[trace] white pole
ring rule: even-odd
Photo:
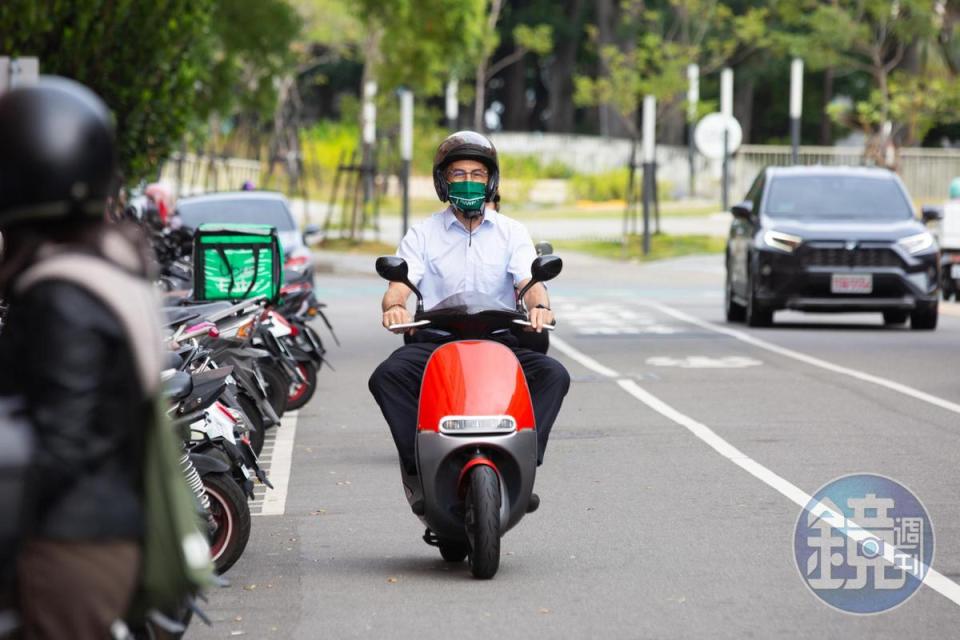
[[[733,71],[729,68],[724,68],[721,72],[721,114],[725,116],[725,123],[729,119],[733,117]],[[728,206],[729,170],[729,154],[728,150],[729,138],[729,132],[725,124],[723,135],[723,147],[721,197],[723,210],[727,210]]]
[[[790,101],[789,109],[791,136],[792,160],[794,164],[798,164],[799,158],[800,130],[802,111],[803,73],[803,60],[799,58],[794,58],[791,63]]]
[[[451,131],[455,129],[459,114],[458,85],[458,79],[455,77],[451,77],[446,85],[445,102],[445,113],[448,125]]]
[[[724,68],[721,72],[721,91],[720,110],[722,114],[728,117],[733,117],[733,70],[729,68]]]
[[[699,65],[690,63],[687,67],[688,88],[687,99],[688,149],[688,165],[689,176],[688,195],[693,196],[695,189],[695,157],[694,128],[697,118],[699,96]]]
[[[400,94],[400,117],[401,121],[400,138],[400,151],[402,162],[403,199],[402,208],[402,237],[406,235],[409,224],[409,186],[410,170],[413,148],[414,95],[409,89],[401,89]]]
[[[650,207],[654,197],[655,185],[654,170],[655,162],[656,99],[654,95],[646,95],[643,100],[642,127],[643,194],[643,251],[646,256],[650,250]]]
[[[655,138],[656,116],[656,98],[651,95],[646,95],[643,100],[642,129],[642,155],[644,163],[651,163],[655,161]]]
[[[699,66],[696,64],[689,64],[687,67],[688,89],[687,98],[687,116],[688,122],[692,123],[696,121],[697,112],[697,108],[699,100]]]
[[[376,133],[376,105],[374,100],[377,93],[377,85],[376,81],[368,81],[364,87],[364,98],[362,110],[363,129],[362,134],[362,140],[365,145],[372,145],[375,143]]]
[[[401,159],[408,161],[412,160],[413,146],[413,129],[414,107],[414,99],[413,92],[408,89],[403,89],[400,94],[401,110],[400,150],[401,152]]]

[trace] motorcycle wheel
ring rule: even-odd
[[[495,471],[487,465],[477,465],[470,473],[470,482],[466,496],[465,528],[470,547],[469,558],[470,569],[474,577],[480,579],[490,579],[495,575],[499,567],[500,557],[500,515],[501,495],[498,476]]]
[[[251,428],[248,433],[252,449],[259,457],[263,448],[265,439],[265,430],[263,417],[256,403],[246,395],[240,394],[236,398],[245,416],[249,419]]]
[[[438,547],[443,560],[452,563],[458,563],[463,561],[467,556],[469,552],[469,546],[466,542],[451,540],[444,540],[442,539],[438,541]]]
[[[316,389],[317,381],[317,370],[316,365],[311,362],[298,362],[297,367],[301,374],[306,378],[306,382],[302,383],[298,380],[292,382],[290,385],[287,398],[287,406],[288,410],[296,410],[306,405],[312,397]]]
[[[283,413],[287,410],[287,399],[290,382],[287,374],[278,367],[270,365],[259,364],[260,370],[267,387],[267,399],[277,415],[282,417]]]
[[[241,556],[249,540],[251,525],[251,518],[246,496],[229,473],[211,473],[202,478],[205,490],[210,502],[210,512],[219,527],[210,540],[211,553],[216,573],[223,574],[233,566]]]

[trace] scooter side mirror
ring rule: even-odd
[[[560,274],[563,264],[562,260],[559,256],[551,255],[543,255],[536,258],[532,265],[532,271],[533,279],[540,282],[545,282],[551,280]]]
[[[545,282],[553,279],[561,272],[563,263],[559,256],[551,255],[538,256],[533,262],[531,269],[532,277],[525,287],[518,293],[518,307],[522,301],[523,298],[532,286],[539,282]]]
[[[943,219],[943,212],[940,207],[928,205],[924,205],[921,210],[922,218],[923,223],[928,223],[938,221]]]
[[[391,282],[395,282],[406,283],[408,276],[408,265],[404,259],[396,256],[382,256],[377,258],[375,266],[378,274],[383,278]]]
[[[397,256],[382,256],[377,258],[375,266],[378,274],[383,278],[391,282],[395,282],[404,284],[412,290],[418,299],[417,310],[419,312],[423,311],[423,300],[422,295],[416,286],[411,283],[408,277],[408,266],[405,260]]]
[[[553,254],[553,248],[551,243],[546,241],[542,241],[535,244],[535,248],[538,256],[550,255]]]

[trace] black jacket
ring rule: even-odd
[[[143,535],[142,480],[143,429],[153,410],[138,383],[133,357],[118,319],[100,301],[78,286],[65,282],[49,281],[37,284],[22,295],[9,299],[9,311],[0,338],[0,396],[22,396],[37,440],[29,490],[28,536],[54,539],[87,540],[135,539]]]

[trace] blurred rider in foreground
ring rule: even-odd
[[[0,268],[0,295],[10,306],[0,338],[0,401],[7,410],[5,419],[25,422],[34,442],[16,571],[16,595],[24,639],[101,640],[109,636],[110,625],[127,611],[138,577],[145,518],[142,493],[143,427],[153,414],[150,399],[159,381],[159,330],[142,251],[119,228],[104,224],[105,203],[115,187],[115,141],[111,114],[100,98],[78,83],[60,78],[42,78],[36,86],[15,89],[0,96],[0,223],[6,246]]]

